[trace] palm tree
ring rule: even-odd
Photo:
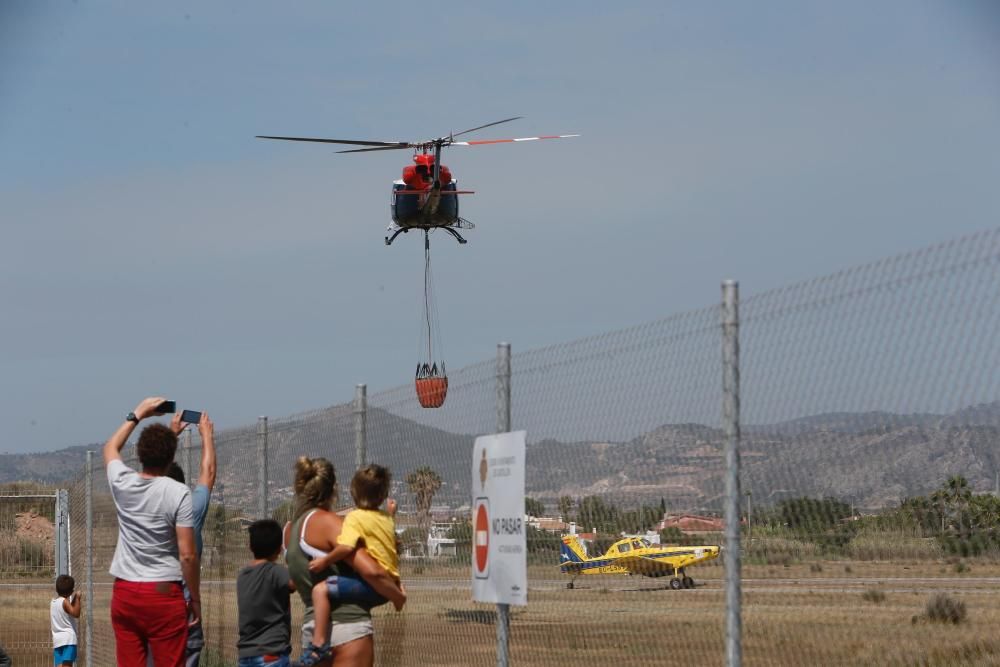
[[[964,536],[965,515],[972,497],[972,493],[968,481],[964,476],[957,475],[949,478],[946,482],[943,488],[950,502],[949,503],[956,517],[959,535]]]
[[[430,511],[434,495],[442,487],[442,481],[438,473],[428,466],[422,466],[406,476],[406,482],[410,491],[414,495],[417,512],[417,518],[418,526],[424,536],[423,548],[426,552],[426,541],[430,526]]]

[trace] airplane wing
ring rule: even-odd
[[[571,561],[567,562],[560,563],[559,567],[561,568],[564,573],[575,574],[579,574],[584,568],[584,566],[588,563]]]
[[[647,576],[660,573],[673,573],[676,567],[681,567],[682,563],[672,562],[680,559],[651,558],[642,556],[627,556],[615,559],[614,564],[626,568],[630,573]]]

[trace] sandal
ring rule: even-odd
[[[332,651],[329,642],[320,647],[310,643],[309,647],[303,654],[298,662],[293,663],[293,667],[312,667],[332,657]]]

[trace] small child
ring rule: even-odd
[[[356,508],[345,516],[336,547],[326,556],[313,559],[308,566],[312,573],[321,572],[363,546],[372,557],[399,584],[399,562],[394,520],[395,503],[389,500],[388,513],[378,509],[387,498],[391,479],[389,471],[383,466],[371,464],[358,470],[352,479],[350,489]],[[328,633],[332,599],[357,598],[359,584],[367,588],[367,584],[350,578],[333,576],[314,585],[312,593],[315,621],[312,644],[298,664],[308,667],[320,663],[331,656]],[[388,600],[376,594],[369,602],[374,605],[384,604]],[[393,601],[398,611],[406,601],[405,597]]]
[[[59,575],[56,580],[56,590],[59,597],[53,599],[50,603],[50,614],[54,651],[54,662],[55,666],[71,667],[77,661],[77,643],[78,621],[81,611],[81,595],[74,593],[75,583],[73,577],[66,575]]]
[[[275,562],[282,551],[282,528],[275,520],[258,520],[248,527],[250,549],[255,558],[239,572],[237,579],[237,592],[239,615],[239,637],[237,645],[240,667],[290,667],[291,637],[290,594],[295,588],[294,582],[290,580],[288,570]]]

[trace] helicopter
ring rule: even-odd
[[[581,135],[574,134],[468,141],[455,141],[457,137],[493,126],[524,118],[519,116],[494,122],[433,139],[412,142],[396,141],[375,141],[256,135],[262,139],[339,144],[361,146],[366,148],[343,150],[337,153],[352,153],[414,149],[413,164],[404,167],[401,179],[393,181],[390,200],[392,222],[386,230],[385,245],[391,245],[398,235],[414,229],[424,230],[426,246],[428,232],[433,229],[443,229],[463,245],[468,241],[457,230],[474,228],[474,224],[459,215],[458,195],[475,194],[470,190],[460,190],[449,168],[441,163],[441,149],[450,146],[472,146],[576,137]]]

